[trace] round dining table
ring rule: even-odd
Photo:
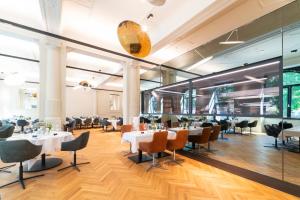
[[[32,144],[37,145],[42,145],[42,151],[41,149],[40,159],[37,158],[24,162],[24,172],[34,172],[41,171],[53,168],[59,165],[63,162],[61,158],[51,157],[47,158],[46,155],[61,150],[61,144],[64,142],[70,141],[74,139],[73,135],[69,132],[55,131],[51,131],[47,133],[40,133],[20,134],[13,134],[12,137],[11,137],[6,140],[27,140],[31,142]]]

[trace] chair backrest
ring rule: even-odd
[[[266,133],[269,137],[270,136],[277,138],[278,138],[279,135],[281,131],[281,127],[280,127],[277,125],[264,125],[265,131],[266,129]]]
[[[93,120],[93,124],[99,124],[99,118],[97,117],[96,116]]]
[[[216,125],[212,127],[214,128],[213,129],[211,134],[209,138],[209,141],[214,141],[218,139],[221,129],[221,126],[220,125]]]
[[[198,142],[199,144],[203,144],[208,143],[211,133],[211,127],[204,127],[202,131],[202,133],[199,138]]]
[[[151,151],[152,152],[162,152],[166,149],[167,141],[168,132],[166,131],[162,131],[160,132],[156,132],[153,134],[153,138],[151,148],[150,147]]]
[[[203,122],[201,126],[204,127],[212,127],[214,125],[212,123],[204,122]]]
[[[12,136],[13,133],[15,128],[13,125],[7,125],[0,127],[0,140],[3,140]]]
[[[173,122],[172,125],[173,129],[174,128],[180,127],[178,126],[180,125],[179,122]]]
[[[147,129],[147,124],[146,123],[142,123],[140,124],[139,125],[139,131],[146,131]]]
[[[74,144],[77,144],[77,149],[75,150],[79,150],[82,149],[86,147],[89,139],[90,132],[88,131],[86,132],[84,132],[78,137],[74,140],[73,139]]]
[[[173,144],[176,149],[180,149],[184,148],[186,143],[188,139],[189,131],[187,130],[179,130],[176,134],[176,138],[174,142],[174,144]]]
[[[228,130],[229,126],[229,122],[228,124],[227,120],[220,120],[221,130],[223,131],[224,130]]]
[[[22,162],[28,160],[35,158],[37,156],[41,153],[42,147],[43,146],[38,146],[33,144],[27,140],[12,140],[10,141],[0,141],[0,157],[3,162],[6,163]]]
[[[25,126],[29,125],[29,122],[23,119],[19,119],[21,120],[17,120],[17,125],[20,126]]]
[[[123,133],[127,132],[131,132],[133,129],[133,125],[129,124],[125,125],[122,125],[121,130],[121,135],[122,137]]]
[[[291,123],[289,123],[285,121],[282,123],[283,122],[279,122],[279,124],[278,124],[280,128],[285,129],[293,128],[293,124]]]
[[[244,128],[248,126],[248,122],[249,121],[245,120],[241,122],[241,127]]]
[[[91,124],[92,122],[92,118],[89,117],[85,119],[84,123],[87,124]]]
[[[255,121],[254,121],[250,123],[248,123],[248,126],[251,127],[256,127],[258,122],[256,119]]]
[[[82,123],[82,119],[78,118],[76,118],[75,117],[76,125],[80,125]]]

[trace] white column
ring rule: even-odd
[[[137,61],[129,61],[124,65],[123,70],[123,123],[126,124],[132,124],[133,122],[133,117],[138,117],[140,114],[140,68]]]
[[[39,113],[39,119],[52,124],[54,128],[61,128],[62,124],[65,120],[65,85],[66,63],[66,48],[60,44],[48,42],[41,42],[40,45],[40,90]]]

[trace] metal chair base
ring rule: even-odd
[[[164,163],[171,164],[169,163],[174,163],[181,166],[183,165],[181,163],[185,160],[181,159],[177,159],[176,156],[176,151],[174,150],[172,154],[172,157],[167,157],[170,159]]]
[[[45,175],[43,174],[39,175],[34,176],[21,179],[19,179],[17,180],[4,185],[0,186],[0,189],[5,187],[19,182],[24,190],[25,189],[26,189],[25,185],[24,180],[27,180],[43,176]]]
[[[154,168],[158,168],[164,170],[168,170],[162,166],[159,162],[156,162],[155,155],[156,154],[152,154],[152,162],[150,166],[148,167],[146,171],[148,172],[152,169]]]
[[[62,171],[69,168],[72,168],[78,171],[79,172],[80,172],[80,168],[79,170],[78,165],[90,164],[90,162],[78,163],[75,164],[71,162],[69,166],[59,169],[58,171]]]
[[[20,162],[19,171],[19,176],[18,180],[16,180],[14,181],[1,186],[0,185],[0,189],[5,187],[19,182],[21,185],[23,189],[25,189],[25,185],[24,180],[27,180],[39,177],[44,176],[44,174],[32,176],[31,177],[23,178],[23,167],[22,162]]]

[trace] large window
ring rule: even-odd
[[[300,118],[300,73],[298,72],[298,68],[300,68],[300,67],[295,67],[297,68],[293,68],[293,70],[289,69],[285,72],[283,74],[283,117],[286,118]]]

